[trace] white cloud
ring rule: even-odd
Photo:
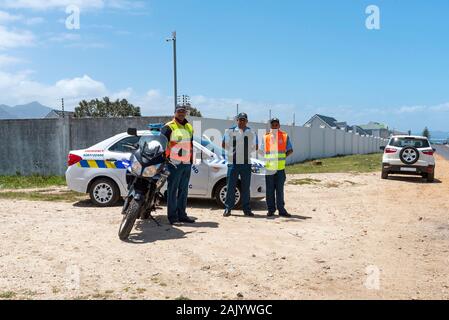
[[[24,23],[27,25],[32,26],[44,23],[45,21],[46,20],[42,17],[32,17],[24,20]]]
[[[22,15],[15,15],[5,11],[0,10],[0,25],[4,25],[9,24],[15,22],[20,22],[26,25],[30,26],[34,26],[42,23],[46,20],[42,17],[26,17]]]
[[[128,99],[132,97],[134,93],[134,92],[132,88],[128,88],[123,90],[122,90],[115,93],[110,96],[111,100],[122,99]]]
[[[25,103],[32,101],[38,101],[46,105],[51,106],[57,105],[61,98],[65,98],[67,109],[72,109],[77,105],[80,100],[85,99],[87,100],[115,94],[108,91],[104,83],[97,81],[86,75],[85,76],[59,80],[55,84],[49,85],[38,82],[31,78],[32,71],[24,71],[16,73],[11,73],[0,71],[0,92],[2,92],[1,103],[12,104],[10,105]]]
[[[14,65],[24,62],[22,59],[8,55],[0,54],[0,68],[4,67],[8,67]]]
[[[66,96],[70,98],[84,96],[88,96],[92,97],[97,96],[102,96],[107,94],[107,90],[105,85],[101,82],[93,80],[93,79],[86,75],[82,77],[70,79],[64,79],[57,82],[54,87],[57,91]]]
[[[141,107],[142,113],[144,115],[152,116],[157,115],[167,115],[173,113],[169,110],[173,110],[173,98],[166,96],[161,94],[159,90],[151,89],[142,97],[138,96],[134,98],[135,104]]]
[[[34,45],[35,41],[35,37],[32,32],[28,31],[12,30],[0,25],[0,49],[6,49],[20,47],[30,46]]]
[[[421,112],[425,111],[428,107],[424,106],[402,106],[398,110],[394,111],[399,114],[408,113],[412,113]]]
[[[430,107],[429,109],[434,112],[449,112],[449,102],[447,103],[446,103]]]
[[[90,8],[100,9],[105,6],[105,1],[101,0],[0,0],[0,6],[5,8],[22,9],[44,10],[53,9],[64,9],[70,5],[75,5],[83,9],[92,9]]]
[[[51,35],[48,39],[48,41],[55,42],[59,43],[67,41],[78,41],[82,38],[81,37],[79,34],[71,33],[61,33],[59,34],[55,34]]]
[[[114,9],[136,9],[144,7],[145,3],[142,1],[118,0],[0,0],[0,7],[18,9],[46,10],[55,9],[64,9],[70,5],[74,5],[84,10],[93,9],[113,8]]]
[[[1,11],[0,9],[0,24],[4,24],[17,21],[22,19],[23,17],[19,15],[13,15],[5,11]]]
[[[236,114],[236,105],[239,104],[239,111],[248,113],[250,120],[255,122],[266,121],[269,116],[269,110],[272,109],[272,116],[277,116],[285,123],[292,123],[292,117],[296,107],[289,104],[272,104],[260,102],[249,101],[239,98],[214,98],[201,95],[196,95],[191,97],[191,101],[192,105],[200,110],[203,116],[220,119],[233,118]],[[142,97],[137,96],[133,97],[133,102],[142,108],[142,114],[150,116],[157,115],[172,115],[174,106],[172,96],[165,95],[156,89],[151,89]]]

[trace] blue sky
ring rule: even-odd
[[[380,121],[398,129],[420,131],[425,125],[434,130],[449,130],[449,18],[449,2],[444,0],[422,1],[351,1],[185,0],[174,1],[78,0],[0,0],[0,102],[12,105],[36,100],[56,108],[62,95],[71,109],[81,99],[105,96],[123,97],[141,106],[145,115],[168,113],[172,104],[172,58],[171,44],[164,41],[174,29],[178,34],[179,93],[190,95],[194,104],[207,116],[225,118],[234,115],[236,102],[254,120],[267,120],[269,109],[284,122],[290,122],[295,111],[298,123],[302,123],[315,113],[322,113],[353,124]],[[79,31],[65,28],[66,7],[75,3],[81,10]],[[377,5],[380,10],[380,30],[368,30],[365,26],[367,5]]]

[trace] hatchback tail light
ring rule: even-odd
[[[430,150],[431,151],[423,151],[423,154],[431,156],[434,155],[434,151]]]
[[[385,151],[386,154],[392,154],[397,152],[397,149],[391,148],[386,148]]]
[[[68,157],[68,165],[69,167],[80,162],[82,159],[83,158],[79,156],[74,154],[69,154]]]

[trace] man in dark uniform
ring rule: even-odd
[[[237,125],[227,129],[223,139],[222,147],[228,151],[227,194],[225,204],[225,210],[223,216],[229,217],[235,205],[235,193],[237,182],[240,176],[241,186],[242,205],[245,216],[254,217],[250,205],[250,190],[252,167],[250,157],[251,152],[257,151],[257,135],[247,126],[248,122],[248,117],[246,113],[240,113],[237,118]]]

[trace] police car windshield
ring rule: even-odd
[[[199,137],[194,137],[194,139],[196,142],[201,144],[201,145],[220,157],[226,159],[227,157],[227,151],[213,143],[208,137],[198,138]]]

